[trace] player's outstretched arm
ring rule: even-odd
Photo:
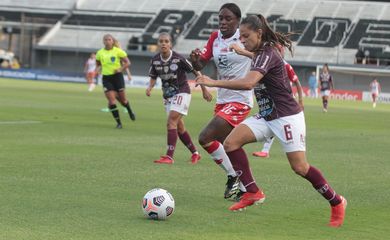
[[[254,53],[251,52],[246,50],[246,49],[241,47],[236,43],[234,43],[229,46],[230,50],[234,50],[237,54],[245,56],[252,59],[254,57]]]

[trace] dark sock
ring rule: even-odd
[[[133,111],[132,110],[129,104],[129,102],[128,100],[126,104],[122,104],[122,106],[126,108],[129,113]]]
[[[181,134],[179,132],[179,137],[182,142],[191,152],[192,153],[196,152],[197,151],[194,144],[193,143],[189,134],[186,130],[185,132]]]
[[[314,188],[333,206],[337,205],[341,203],[341,199],[339,195],[331,188],[325,178],[324,178],[319,170],[312,166],[310,166],[309,170],[304,178],[305,178],[310,182],[311,182]]]
[[[242,148],[227,153],[228,156],[231,162],[241,181],[245,187],[247,191],[248,192],[255,193],[259,190],[253,177],[249,166],[249,162],[245,152]]]
[[[167,151],[166,155],[172,158],[175,150],[177,139],[178,138],[177,129],[169,129],[167,133]]]
[[[117,123],[117,124],[121,124],[120,118],[119,116],[119,112],[116,105],[115,104],[113,105],[109,105],[109,108],[113,116]]]
[[[323,100],[323,108],[327,109],[328,105],[328,100]]]

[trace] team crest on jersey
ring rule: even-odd
[[[169,67],[168,66],[164,66],[163,69],[165,73],[168,73],[169,69]]]
[[[218,66],[222,68],[227,68],[228,66],[228,59],[226,55],[219,55],[218,58]]]
[[[116,56],[112,56],[110,59],[112,63],[114,63],[116,58],[114,57]]]
[[[171,63],[170,68],[172,71],[176,71],[178,69],[178,65],[176,64],[172,64]]]

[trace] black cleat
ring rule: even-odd
[[[224,197],[225,199],[229,198],[234,194],[235,194],[238,188],[239,182],[239,177],[237,176],[234,177],[230,175],[228,175],[228,179],[226,184],[226,188],[224,193]]]
[[[242,197],[245,192],[240,190],[238,191],[237,191],[235,195],[232,199],[234,202],[239,202],[240,201]]]
[[[116,128],[118,129],[122,129],[122,125],[121,124],[117,124]]]
[[[134,121],[136,120],[136,117],[133,111],[130,111],[129,114],[131,120]]]

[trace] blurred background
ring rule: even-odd
[[[230,1],[187,0],[1,0],[0,5],[0,63],[2,68],[39,70],[82,75],[84,64],[90,53],[103,47],[102,38],[104,34],[109,33],[119,40],[123,49],[127,51],[132,64],[131,69],[133,76],[147,76],[150,58],[155,54],[157,37],[160,32],[169,32],[174,40],[174,50],[187,57],[193,48],[203,48],[211,32],[218,29],[218,11],[222,4]],[[234,2],[241,8],[243,16],[260,13],[266,16],[273,29],[282,32],[294,32],[292,39],[294,43],[294,55],[286,54],[285,58],[294,68],[303,86],[307,86],[309,77],[312,71],[319,72],[323,63],[328,63],[337,89],[367,91],[369,82],[377,76],[384,92],[390,92],[390,1],[345,1],[323,0],[239,0]],[[206,74],[215,75],[215,70],[211,62],[205,70]]]

